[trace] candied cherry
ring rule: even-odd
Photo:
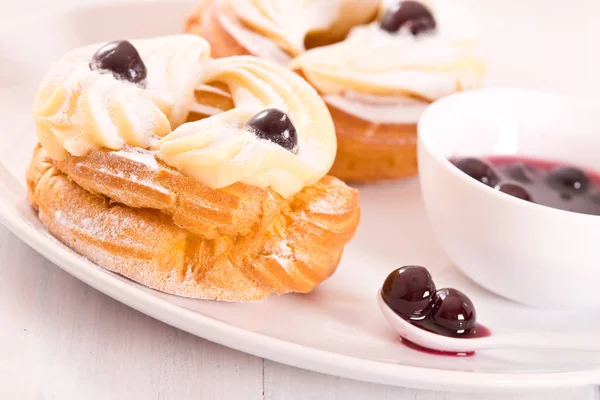
[[[117,78],[138,84],[144,81],[147,75],[147,69],[139,53],[133,44],[128,41],[125,40],[121,41],[114,41],[107,44],[100,48],[93,56],[89,64],[90,68],[93,70],[107,71],[113,73]]]
[[[499,183],[500,179],[493,167],[485,161],[471,157],[457,159],[453,162],[455,166],[468,175],[477,180],[489,186],[495,187]]]
[[[568,166],[559,166],[552,169],[547,176],[546,180],[549,185],[556,190],[562,193],[575,194],[584,192],[588,187],[590,182],[588,176],[581,170],[577,168]]]
[[[437,291],[434,296],[428,317],[432,324],[431,328],[437,333],[447,336],[451,336],[458,337],[469,334],[472,329],[476,327],[476,313],[474,305],[468,297],[457,289],[445,288]]]
[[[415,36],[425,32],[431,31],[436,28],[436,22],[430,10],[425,5],[418,1],[406,0],[397,2],[388,8],[381,19],[380,24],[380,28],[390,33],[398,32],[403,27],[407,27],[410,32]]]
[[[408,318],[421,316],[425,314],[436,291],[436,287],[430,274],[426,268],[419,266],[404,266],[390,273],[384,283],[382,291],[382,296],[387,305],[394,311],[401,316]]]
[[[253,132],[259,138],[268,140],[276,144],[293,153],[297,153],[298,149],[298,138],[296,130],[288,114],[278,109],[271,108],[262,111],[255,115],[245,124],[245,128]]]

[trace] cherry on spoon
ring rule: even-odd
[[[463,338],[450,337],[430,332],[412,324],[395,313],[384,301],[380,290],[377,295],[377,301],[383,315],[392,328],[396,330],[401,338],[426,349],[447,353],[470,353],[483,350],[506,348],[520,348],[564,350],[600,351],[600,341],[596,335],[588,334],[569,334],[530,332],[510,333],[501,333],[493,332],[490,336]]]

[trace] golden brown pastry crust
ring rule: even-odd
[[[329,107],[336,129],[338,148],[335,162],[330,172],[334,176],[349,182],[368,182],[386,179],[396,179],[415,175],[417,171],[416,135],[417,129],[415,124],[376,124],[347,113],[330,105]],[[250,55],[251,53],[229,34],[217,17],[217,8],[214,0],[202,0],[185,22],[185,32],[202,36],[211,44],[212,56],[216,58],[238,55]],[[236,19],[235,15],[230,12],[228,18]],[[220,13],[228,10],[219,10]]]
[[[417,124],[376,124],[351,115],[333,106],[327,105],[335,125],[337,138],[337,153],[335,161],[329,173],[347,182],[368,182],[387,179],[395,179],[412,176],[418,172],[417,161]]]
[[[309,292],[335,271],[345,245],[353,236],[359,220],[358,193],[335,178],[327,177],[286,200],[273,191],[238,183],[222,189],[211,189],[156,160],[149,151],[135,148],[126,148],[120,151],[94,150],[82,157],[69,156],[64,162],[52,161],[38,145],[27,173],[28,199],[52,234],[79,253],[101,266],[155,289],[181,296],[228,301],[244,301],[260,299],[272,293]]]

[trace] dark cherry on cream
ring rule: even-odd
[[[550,207],[575,212],[593,215],[600,215],[600,175],[571,166],[551,161],[521,158],[509,156],[491,156],[493,157],[475,158],[471,157],[451,159],[455,166],[473,178],[511,196]]]
[[[297,153],[298,147],[298,138],[296,130],[289,116],[284,112],[278,109],[272,108],[261,111],[255,115],[245,124],[245,128],[253,132],[259,138],[268,140],[277,144],[289,151],[293,153]]]
[[[100,48],[93,56],[89,64],[90,68],[94,70],[104,71],[113,73],[117,78],[138,84],[142,83],[145,79],[147,75],[147,69],[137,49],[128,41],[114,41],[107,44]]]
[[[385,281],[381,292],[383,300],[396,314],[411,324],[428,331],[445,336],[460,338],[470,338],[487,336],[490,334],[489,330],[476,322],[476,313],[474,305],[466,295],[458,290],[451,288],[446,288],[435,291],[435,285],[429,273],[423,266],[404,266],[390,273]]]
[[[425,5],[418,1],[407,0],[397,2],[388,8],[382,17],[380,23],[380,28],[388,32],[394,33],[405,27],[415,36],[425,32],[431,31],[436,28],[436,22],[430,10]]]

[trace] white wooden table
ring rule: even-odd
[[[577,388],[543,393],[489,394],[460,394],[398,388],[354,381],[302,370],[247,355],[206,341],[154,320],[111,299],[70,276],[34,252],[0,225],[0,399],[220,399],[407,399],[424,400],[442,399],[491,400],[508,398],[515,399],[600,399],[600,394],[592,388]],[[548,29],[562,29],[564,19],[577,18],[595,41],[599,38],[597,24],[600,8],[597,0],[582,0],[577,2],[546,0]],[[511,48],[506,43],[526,41],[528,46],[537,46],[541,54],[562,51],[562,57],[579,56],[571,46],[562,47],[554,40],[529,37],[516,28],[505,30],[506,42],[498,38],[498,58],[510,51],[521,61],[509,68],[526,71],[537,60],[528,53]],[[537,0],[497,0],[484,2],[470,0],[483,18],[512,20],[517,27],[520,20],[524,27],[527,21],[518,13],[534,10],[538,5]],[[0,24],[4,24],[41,7],[62,7],[77,3],[77,0],[56,0],[51,3],[35,0],[3,1],[0,8]],[[584,78],[571,75],[574,63],[555,64],[555,70],[568,75],[563,82],[565,91],[582,93],[590,89]],[[537,86],[557,88],[556,76],[538,74],[523,81]],[[589,78],[596,71],[588,65],[584,70]],[[583,63],[595,55],[579,54]],[[575,10],[569,11],[576,2],[582,14]],[[586,41],[584,34],[576,40]]]

